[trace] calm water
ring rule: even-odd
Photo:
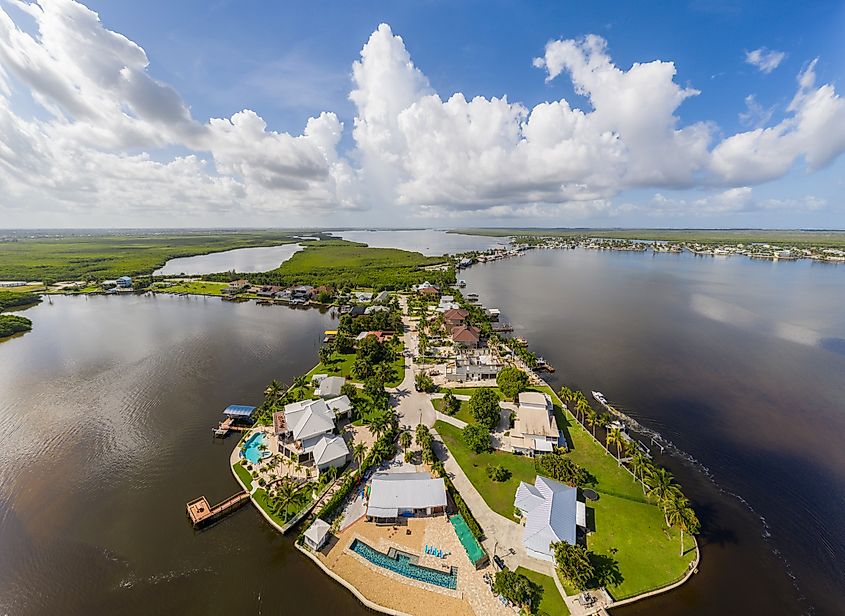
[[[224,272],[233,270],[237,272],[263,272],[277,268],[302,248],[299,244],[286,244],[278,246],[245,248],[202,255],[172,259],[166,262],[164,266],[153,273],[156,275],[194,275]]]
[[[346,240],[365,243],[372,247],[395,248],[418,252],[428,256],[436,256],[473,251],[480,251],[507,246],[507,238],[500,238],[454,234],[447,233],[442,230],[356,230],[331,232],[336,236]]]
[[[0,614],[365,614],[353,596],[331,581],[263,520],[253,507],[246,507],[206,531],[193,532],[184,512],[186,501],[203,494],[215,502],[239,489],[227,465],[234,439],[213,440],[210,429],[229,403],[257,404],[265,384],[274,377],[287,382],[313,365],[321,334],[331,320],[317,311],[225,303],[213,298],[133,297],[59,297],[25,312],[34,323],[33,331],[0,346]]]
[[[792,614],[815,610],[816,615],[842,613],[845,605],[845,307],[845,268],[807,262],[776,263],[744,259],[576,250],[571,251],[533,251],[524,257],[471,268],[461,275],[487,306],[502,308],[503,318],[558,370],[550,381],[600,391],[644,425],[661,433],[707,469],[673,455],[659,460],[676,474],[693,500],[704,526],[701,572],[681,589],[619,613],[708,614]]]

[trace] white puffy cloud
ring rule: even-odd
[[[765,74],[769,74],[777,68],[786,57],[786,53],[781,51],[773,50],[762,47],[745,53],[745,62],[755,67],[761,72]]]
[[[337,211],[375,210],[365,222],[399,223],[406,216],[432,218],[469,217],[595,219],[631,210],[629,204],[613,205],[616,195],[641,187],[670,190],[704,188],[714,195],[678,206],[731,212],[759,205],[750,198],[751,186],[781,177],[803,163],[809,171],[823,167],[845,150],[845,105],[830,84],[816,86],[814,61],[799,76],[797,93],[775,125],[769,125],[774,112],[748,96],[745,122],[754,129],[719,139],[718,127],[709,122],[682,123],[678,109],[699,91],[678,84],[675,64],[658,60],[621,67],[613,63],[605,40],[595,35],[550,41],[535,62],[552,86],[565,77],[588,102],[582,110],[563,97],[528,107],[505,96],[467,98],[462,92],[440,95],[414,64],[402,39],[383,23],[372,34],[352,66],[350,100],[355,110],[351,129],[352,147],[341,153],[344,125],[331,110],[310,118],[299,135],[272,129],[258,113],[247,108],[226,118],[197,119],[176,89],[151,77],[147,55],[138,44],[104,27],[96,14],[74,0],[39,0],[32,4],[13,0],[13,4],[28,15],[35,28],[22,29],[0,5],[0,209],[89,213],[121,211],[142,221],[148,212],[208,213],[235,212],[247,224],[251,214],[284,215],[283,224],[315,224]],[[25,91],[36,109],[14,109],[15,92]]]

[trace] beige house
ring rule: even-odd
[[[510,432],[510,444],[514,452],[533,456],[537,453],[551,452],[560,442],[560,434],[549,396],[541,392],[530,391],[519,394],[518,405],[514,427]]]

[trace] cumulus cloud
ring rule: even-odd
[[[845,105],[830,84],[816,86],[815,60],[799,74],[797,92],[777,123],[770,125],[774,113],[748,97],[745,123],[753,129],[720,139],[719,128],[710,122],[682,123],[678,109],[699,91],[679,84],[675,63],[658,60],[622,67],[613,62],[605,39],[595,35],[550,41],[534,63],[553,87],[565,78],[588,103],[581,109],[563,98],[528,107],[505,96],[468,98],[461,92],[440,95],[413,61],[403,41],[384,23],[375,30],[352,65],[349,99],[354,108],[350,148],[340,151],[345,126],[331,110],[312,116],[299,134],[275,130],[255,111],[246,108],[224,118],[197,119],[177,89],[150,76],[148,58],[142,46],[103,26],[97,14],[73,0],[39,0],[33,3],[12,2],[32,20],[35,28],[23,29],[0,5],[0,208],[87,213],[123,211],[142,215],[153,211],[189,213],[243,212],[245,223],[254,213],[285,214],[284,224],[313,224],[336,212],[374,209],[370,221],[398,221],[405,216],[426,218],[468,216],[582,219],[613,216],[629,206],[614,204],[614,197],[629,189],[645,187],[666,190],[705,188],[715,195],[691,206],[735,211],[754,206],[750,187],[782,176],[803,162],[811,171],[827,164],[845,150]],[[15,90],[25,90],[39,111],[14,108]]]
[[[768,74],[772,72],[779,66],[786,56],[785,52],[770,49],[762,47],[745,53],[745,62],[753,66],[763,73]]]

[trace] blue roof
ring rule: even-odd
[[[233,417],[250,417],[255,410],[256,406],[236,405],[230,405],[225,409],[223,413],[228,416]]]

